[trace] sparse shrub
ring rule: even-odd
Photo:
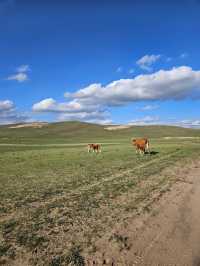
[[[65,260],[65,257],[63,256],[55,256],[50,263],[49,266],[61,266]]]
[[[7,213],[7,208],[5,207],[0,207],[0,213]]]
[[[85,261],[81,254],[80,253],[80,248],[78,247],[73,247],[70,251],[68,255],[66,256],[65,260],[68,265],[79,266],[85,266]]]
[[[28,232],[29,231],[24,231],[20,230],[16,236],[17,243],[20,245],[25,246],[26,246],[32,249],[42,245],[44,242],[48,241],[44,236],[40,236],[34,233]]]
[[[5,222],[4,222],[1,227],[2,229],[2,231],[4,235],[9,233],[12,232],[17,224],[17,222],[13,219],[10,220]]]
[[[127,236],[123,236],[119,234],[116,233],[112,236],[111,236],[109,240],[114,240],[118,243],[120,247],[120,251],[122,251],[124,249],[129,250],[131,246],[132,245],[128,244],[128,238]]]
[[[0,257],[6,255],[6,254],[8,251],[10,247],[11,246],[5,243],[0,243]]]
[[[59,266],[63,265],[78,266],[85,266],[85,261],[81,254],[80,253],[80,248],[78,247],[73,247],[68,253],[67,255],[57,256],[54,257],[50,263],[49,266]]]
[[[16,254],[15,249],[16,248],[10,247],[7,252],[7,256],[11,259],[15,259]]]

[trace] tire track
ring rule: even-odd
[[[60,195],[55,198],[52,198],[44,202],[40,205],[38,207],[46,206],[47,205],[59,200],[63,200],[73,196],[80,195],[85,192],[92,190],[92,189],[108,182],[110,182],[116,179],[124,177],[125,175],[132,174],[134,170],[138,170],[144,167],[150,166],[150,165],[165,159],[169,158],[174,155],[180,152],[179,149],[178,151],[172,152],[171,153],[158,158],[152,159],[152,160],[130,169],[106,178],[100,180],[91,184],[81,186],[70,192],[63,195]]]
[[[112,181],[116,179],[124,177],[124,176],[129,174],[133,174],[134,169],[135,171],[141,169],[141,168],[149,166],[155,163],[166,159],[180,152],[179,150],[178,150],[162,156],[163,157],[156,158],[149,161],[141,164],[135,167],[122,172],[100,180],[91,184],[81,186],[70,192],[64,192],[64,194],[60,195],[58,195],[55,197],[50,198],[42,202],[41,201],[37,201],[29,203],[28,203],[24,209],[17,209],[19,210],[13,212],[9,216],[7,213],[6,217],[1,217],[0,222],[4,222],[14,217],[18,217],[19,218],[27,213],[27,208],[43,208],[58,201],[63,200],[67,200],[71,197],[73,196],[77,196],[81,195],[81,194],[91,190],[94,188]],[[130,175],[127,179],[123,179],[122,183],[127,181],[130,177]]]
[[[9,216],[11,220],[12,217],[18,217],[22,216],[27,212],[27,208],[42,208],[50,204],[52,204],[58,201],[63,200],[67,200],[71,197],[74,196],[78,196],[97,187],[110,182],[116,179],[121,178],[123,177],[123,181],[121,183],[127,182],[127,181],[130,177],[130,176],[125,179],[124,178],[125,175],[133,174],[134,175],[133,171],[135,170],[136,171],[144,167],[150,166],[151,165],[155,163],[166,159],[180,152],[179,150],[178,150],[162,156],[163,157],[156,158],[149,161],[141,164],[135,167],[122,172],[100,180],[91,184],[80,186],[72,191],[70,192],[64,192],[64,194],[56,195],[56,197],[53,197],[43,201],[43,202],[39,201],[35,201],[27,204],[25,208],[26,209],[21,209],[21,212],[18,208],[17,212],[13,211],[11,215],[5,215],[8,217],[1,217],[0,222],[6,221]]]

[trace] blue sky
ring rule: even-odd
[[[0,0],[0,124],[34,121],[55,121],[78,120],[98,123],[147,124],[168,124],[199,127],[200,123],[199,107],[200,85],[200,0],[175,0],[171,1],[141,0],[106,0],[64,1],[42,0],[38,1],[12,0]]]

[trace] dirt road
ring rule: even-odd
[[[138,233],[136,252],[139,251],[140,255],[135,262],[136,265],[196,265],[194,266],[200,265],[200,168],[193,168],[186,179],[189,182],[177,185],[169,196],[169,198],[164,200],[160,207],[161,209],[159,214],[155,217],[150,219],[146,226],[143,229],[140,237]]]
[[[124,225],[117,225],[111,234],[115,236],[115,241],[111,241],[107,235],[97,243],[97,261],[103,261],[108,265],[127,265],[178,266],[196,266],[200,265],[200,162],[196,162],[187,170],[180,170],[179,181],[172,187],[171,191],[167,193],[153,207],[151,213],[142,215],[135,219],[126,221]]]

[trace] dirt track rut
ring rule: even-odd
[[[200,266],[200,162],[190,165],[190,170],[185,173],[181,170],[178,180],[183,182],[177,182],[172,188],[170,192],[166,193],[156,205],[152,207],[153,211],[151,214],[142,215],[134,220],[129,220],[126,226],[122,225],[117,225],[111,234],[116,233],[123,236],[126,236],[128,240],[128,244],[131,248],[120,251],[118,246],[114,245],[108,241],[108,236],[106,236],[96,245],[99,252],[98,258],[102,257],[102,258],[113,263],[107,265],[124,265],[131,266],[135,265],[142,266]]]
[[[151,220],[141,236],[138,240],[138,250],[141,251],[139,259],[135,261],[137,265],[186,265],[188,266],[193,265],[195,266],[200,265],[200,168],[196,168],[191,171],[189,178],[187,177],[191,182],[189,183],[179,184],[170,196],[163,209],[158,216]]]

